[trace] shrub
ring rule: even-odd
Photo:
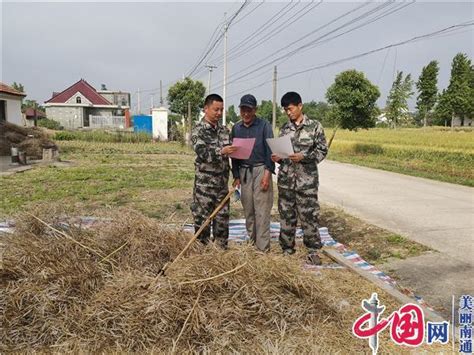
[[[132,132],[110,132],[97,130],[95,131],[67,131],[57,132],[54,138],[55,140],[59,140],[66,141],[75,140],[93,142],[122,143],[131,143],[150,142],[152,137],[148,134],[143,132],[138,133]]]
[[[52,119],[45,118],[37,120],[37,123],[39,127],[42,127],[54,130],[63,130],[64,128],[60,123]]]

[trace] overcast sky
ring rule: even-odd
[[[474,26],[461,28],[453,32],[413,43],[387,49],[356,59],[293,76],[293,73],[390,45],[454,25],[474,21],[473,1],[453,2],[382,3],[342,2],[263,2],[252,1],[236,17],[228,32],[229,58],[236,57],[228,62],[228,104],[238,104],[239,97],[246,92],[253,93],[259,101],[271,99],[273,65],[277,64],[279,77],[290,76],[278,82],[278,99],[287,91],[299,91],[304,101],[323,100],[328,86],[333,83],[335,75],[346,69],[360,69],[381,91],[380,106],[384,106],[396,70],[401,70],[417,79],[423,67],[435,58],[440,64],[439,89],[445,88],[449,80],[451,60],[459,51],[473,57]],[[42,103],[50,98],[53,91],[61,91],[82,78],[98,89],[103,82],[108,89],[132,92],[133,107],[136,107],[137,89],[141,90],[142,111],[150,105],[152,94],[156,105],[159,100],[159,80],[163,81],[166,96],[167,84],[175,82],[190,72],[207,46],[216,28],[223,23],[225,11],[229,19],[244,2],[145,2],[141,3],[119,2],[4,2],[0,4],[2,10],[1,81],[10,85],[14,81],[24,84],[29,99],[35,99]],[[212,91],[222,94],[223,65],[221,60],[224,42],[220,40],[214,53],[203,61],[191,77],[202,80],[207,88],[208,74],[205,64],[218,65],[212,74]],[[297,49],[319,38],[319,45],[303,49]],[[295,55],[270,63],[293,50]],[[239,78],[251,70],[257,70],[250,75]]]

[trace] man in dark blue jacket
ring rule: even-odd
[[[270,216],[273,203],[272,173],[274,173],[274,164],[271,159],[271,151],[266,142],[266,138],[273,138],[273,134],[271,124],[267,121],[256,116],[257,101],[253,95],[250,94],[242,96],[239,107],[242,120],[233,126],[231,133],[231,139],[238,138],[255,138],[255,144],[249,159],[244,160],[238,159],[232,159],[232,171],[234,178],[234,186],[241,186],[241,199],[245,215],[247,231],[251,240],[260,251],[268,251],[270,248]]]

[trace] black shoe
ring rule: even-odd
[[[285,249],[283,250],[283,254],[284,256],[288,256],[294,254],[295,252],[295,250],[290,248],[289,249]]]
[[[307,263],[311,265],[315,265],[317,266],[322,264],[322,262],[319,256],[316,252],[310,252],[307,256]]]

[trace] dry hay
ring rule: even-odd
[[[365,281],[346,271],[326,270],[319,275],[303,271],[299,260],[272,254],[262,254],[247,246],[234,246],[224,252],[211,246],[205,247],[195,243],[187,256],[168,268],[166,276],[157,275],[162,266],[180,252],[191,236],[160,224],[139,214],[121,211],[112,217],[111,223],[105,223],[92,230],[74,228],[62,229],[66,234],[54,233],[29,215],[22,215],[15,234],[7,238],[3,269],[0,276],[5,292],[3,332],[0,343],[5,351],[79,351],[100,352],[123,351],[132,352],[239,352],[262,353],[360,353],[368,350],[367,342],[355,339],[351,334],[350,328],[355,318],[361,314],[360,301],[376,289]],[[390,312],[398,306],[382,292],[378,292]],[[381,341],[381,350],[395,350],[386,339]],[[47,218],[48,213],[45,209],[40,217],[58,226],[58,222]]]
[[[54,142],[49,139],[47,134],[40,128],[36,127],[23,127],[5,121],[0,123],[0,155],[10,155],[10,147],[16,147],[25,152],[28,157],[36,159],[42,159],[42,152],[43,148],[57,148]]]

